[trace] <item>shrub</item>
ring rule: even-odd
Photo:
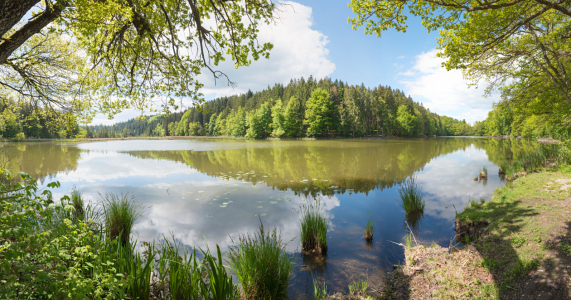
[[[20,142],[25,140],[25,134],[22,132],[18,132],[20,133],[17,133],[15,137],[14,136],[13,141],[15,141]]]
[[[241,282],[243,294],[246,299],[254,300],[261,299],[288,299],[287,290],[289,281],[293,266],[292,259],[288,257],[285,251],[285,246],[282,242],[281,237],[275,228],[270,232],[266,233],[262,224],[260,224],[259,231],[254,236],[244,235],[240,237],[236,247],[230,248],[229,259],[230,266]]]

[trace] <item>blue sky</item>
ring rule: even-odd
[[[235,70],[231,61],[221,64],[219,69],[227,73],[237,86],[233,89],[224,82],[214,83],[212,75],[207,73],[201,74],[197,79],[205,84],[203,91],[206,100],[211,100],[217,97],[243,93],[250,89],[255,92],[277,83],[287,83],[291,78],[308,77],[312,75],[316,78],[328,77],[342,80],[353,85],[364,84],[369,87],[388,85],[402,90],[416,101],[421,102],[433,112],[472,122],[485,119],[488,111],[492,109],[492,103],[498,100],[498,95],[483,97],[483,85],[478,89],[467,87],[460,71],[454,70],[449,72],[440,66],[442,62],[436,55],[438,32],[429,32],[422,26],[420,18],[410,17],[407,22],[409,26],[406,33],[397,32],[393,30],[383,32],[381,38],[371,35],[365,35],[362,27],[355,32],[347,22],[347,18],[354,15],[347,4],[349,0],[298,0],[281,7],[280,20],[274,24],[260,27],[259,42],[272,42],[274,46],[269,60],[261,59],[250,66]],[[103,116],[98,116],[92,124],[108,124],[126,120],[136,116],[137,112],[127,111],[120,114],[113,120],[108,120]]]

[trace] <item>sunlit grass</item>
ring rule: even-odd
[[[252,236],[248,235],[241,236],[235,247],[230,247],[229,260],[229,264],[241,283],[244,298],[253,300],[264,299],[288,299],[287,290],[291,273],[293,269],[293,264],[292,259],[288,257],[285,251],[285,244],[283,244],[280,235],[275,228],[271,232],[266,232],[261,224],[258,232]]]
[[[423,212],[425,206],[425,202],[422,198],[419,187],[415,183],[415,177],[408,177],[405,181],[401,186],[399,192],[402,201],[401,205],[406,213]]]
[[[124,194],[119,195],[107,192],[102,197],[103,199],[102,204],[104,216],[104,226],[107,234],[110,239],[113,240],[120,237],[122,245],[127,245],[134,225],[142,216],[143,210],[142,206],[135,201],[134,195]]]
[[[301,239],[303,250],[317,250],[323,252],[327,251],[327,242],[328,220],[319,203],[301,206]]]
[[[376,227],[376,225],[374,221],[374,216],[373,212],[368,212],[368,220],[365,226],[365,228],[364,235],[367,240],[372,240]]]

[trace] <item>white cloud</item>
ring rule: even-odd
[[[429,52],[424,52],[416,56],[413,68],[398,74],[409,78],[398,81],[405,86],[405,92],[413,97],[416,101],[420,101],[432,111],[460,119],[465,119],[469,122],[486,119],[488,111],[492,109],[492,103],[499,101],[499,94],[494,94],[490,97],[484,97],[484,90],[473,87],[468,88],[467,83],[464,79],[461,70],[454,70],[448,71],[441,65],[443,60],[435,55],[439,52],[436,49]]]
[[[398,56],[398,59],[403,59],[406,57],[404,56]]]
[[[205,70],[203,74],[199,76],[199,81],[206,84],[202,91],[208,99],[216,97],[238,94],[246,92],[250,89],[254,91],[265,89],[268,85],[272,86],[276,83],[288,83],[290,79],[302,77],[308,78],[311,74],[316,78],[322,78],[331,74],[335,69],[335,64],[328,59],[329,51],[326,47],[329,39],[324,34],[311,28],[313,24],[312,15],[312,8],[293,2],[287,2],[282,7],[282,11],[276,24],[262,25],[259,32],[258,39],[260,43],[270,42],[275,46],[270,52],[270,59],[261,58],[257,61],[253,61],[249,67],[242,67],[236,70],[232,61],[228,57],[226,62],[221,63],[218,69],[228,75],[238,86],[234,89],[227,86],[226,80],[219,80],[215,86],[212,74]]]

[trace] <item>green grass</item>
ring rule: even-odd
[[[365,226],[365,228],[364,235],[367,240],[372,240],[376,227],[376,225],[374,221],[374,216],[373,212],[368,212],[368,220]]]
[[[327,242],[328,220],[319,203],[302,206],[300,215],[301,221],[301,233],[300,237],[302,244],[303,250],[317,250],[323,252],[327,251]]]
[[[142,216],[143,210],[142,206],[135,201],[134,195],[124,194],[119,195],[107,192],[103,195],[99,194],[103,198],[102,203],[104,219],[104,227],[109,238],[113,240],[120,237],[122,245],[127,245],[134,225]]]
[[[235,247],[230,247],[229,260],[229,264],[241,283],[243,295],[246,299],[254,300],[263,299],[288,299],[287,290],[291,273],[293,269],[293,263],[285,251],[285,244],[282,243],[281,237],[275,228],[270,232],[266,232],[262,224],[260,224],[259,231],[252,236],[248,235],[241,236]]]
[[[417,212],[423,212],[425,207],[425,203],[421,195],[420,190],[415,183],[415,177],[408,177],[405,181],[401,186],[399,192],[400,197],[402,202],[401,205],[407,214]]]
[[[327,288],[325,284],[324,283],[321,287],[319,284],[319,282],[317,279],[313,278],[313,273],[312,275],[312,280],[314,292],[314,299],[317,300],[325,300],[327,297]]]
[[[349,290],[349,293],[352,295],[356,295],[359,293],[361,293],[366,294],[368,287],[368,283],[367,281],[363,279],[359,279],[359,281],[355,281],[348,286]]]
[[[85,220],[85,204],[83,200],[81,192],[75,187],[73,187],[71,191],[70,196],[71,203],[74,208],[73,217],[78,220]]]

